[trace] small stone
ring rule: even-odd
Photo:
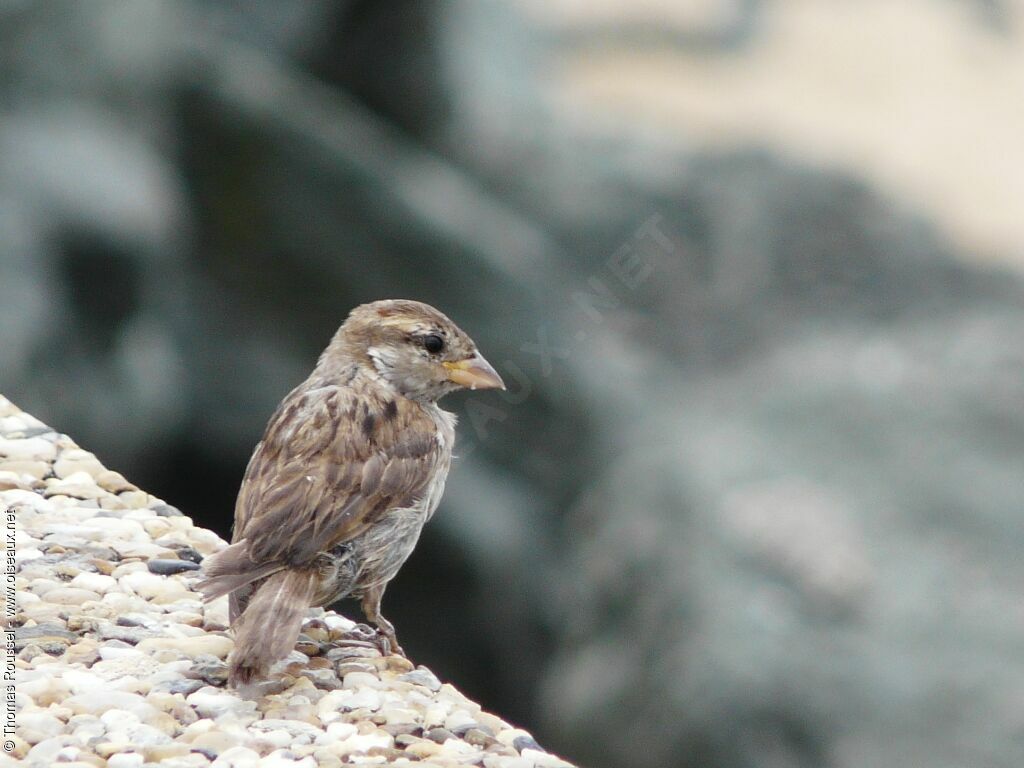
[[[179,743],[166,743],[163,744],[148,746],[144,749],[144,755],[147,763],[159,763],[163,766],[167,766],[169,762],[176,758],[183,758],[190,754],[191,751],[189,746]],[[205,765],[208,761],[204,759],[199,765]]]
[[[405,673],[399,677],[400,681],[422,686],[433,692],[437,692],[441,687],[441,683],[435,675],[430,670],[425,667],[419,667],[413,671]]]
[[[371,665],[363,663],[349,662],[336,664],[335,673],[339,678],[343,678],[348,674],[355,672],[373,673],[375,668]]]
[[[192,740],[190,745],[192,749],[201,751],[208,756],[211,760],[215,760],[218,756],[234,747],[239,747],[237,735],[216,730],[211,730],[199,734]]]
[[[182,638],[152,638],[141,641],[138,646],[140,650],[148,652],[164,649],[176,650],[192,658],[205,654],[213,656],[219,659],[225,659],[233,648],[233,641],[226,636],[208,634]]]
[[[322,649],[321,644],[313,640],[307,634],[300,634],[294,649],[308,656],[315,656],[319,655]],[[197,565],[192,567],[198,568]]]
[[[147,560],[154,558],[163,558],[172,553],[164,547],[144,541],[115,541],[110,544],[111,548],[115,550],[120,558],[125,559]]]
[[[172,529],[170,523],[164,518],[156,517],[152,517],[142,521],[143,526],[147,533],[154,541],[158,545],[165,546],[161,538],[170,533]],[[151,510],[137,510],[127,514],[139,514],[143,512],[152,514]]]
[[[185,560],[199,564],[203,561],[203,555],[202,555],[192,547],[185,546],[176,548],[175,550],[181,560]]]
[[[425,738],[430,740],[439,744],[443,743],[448,740],[455,738],[454,734],[448,729],[440,727],[435,727],[424,733]]]
[[[400,748],[404,748],[411,744],[417,743],[424,740],[423,739],[413,734],[403,733],[394,736],[396,747]]]
[[[135,571],[119,577],[121,586],[147,600],[167,595],[174,591],[182,591],[186,589],[178,581],[166,579],[147,570],[145,571]]]
[[[79,567],[72,561],[65,561],[56,563],[53,569],[53,573],[63,581],[71,580],[83,573],[83,569]],[[56,553],[54,548],[51,548],[47,554],[52,556]]]
[[[116,496],[106,495],[99,499],[99,505],[102,510],[122,510],[127,508]]]
[[[17,722],[20,735],[30,744],[36,744],[48,738],[56,737],[63,732],[64,723],[44,709],[37,709],[29,713],[23,710],[17,715]]]
[[[105,559],[94,558],[89,561],[91,565],[93,565],[99,573],[109,576],[113,573],[115,567],[116,567],[115,563]],[[111,552],[112,555],[116,556],[112,551]]]
[[[131,508],[146,508],[150,497],[145,492],[137,490],[130,490],[118,494],[120,499]]]
[[[143,721],[152,716],[157,710],[140,695],[125,691],[105,690],[100,686],[98,689],[66,698],[61,704],[76,714],[90,714],[99,716],[110,710],[123,710],[131,713]]]
[[[343,706],[349,710],[364,709],[375,711],[381,706],[381,697],[378,691],[368,688],[362,688],[350,694],[344,702]]]
[[[383,665],[379,667],[395,673],[406,673],[414,669],[413,664],[405,657],[392,654],[382,659]]]
[[[61,757],[65,763],[71,758],[71,754],[64,752],[69,740],[67,736],[57,736],[39,742],[28,750],[26,758],[29,765],[52,765]],[[78,750],[72,747],[76,754]]]
[[[94,475],[95,480],[98,485],[105,490],[111,493],[118,494],[126,491],[137,490],[136,486],[129,482],[118,472],[104,469]]]
[[[320,618],[311,618],[306,621],[302,628],[302,632],[315,641],[323,643],[329,642],[330,638],[330,633],[327,624]]]
[[[450,708],[437,703],[431,703],[426,706],[423,711],[423,720],[425,729],[428,729],[442,726]]]
[[[395,707],[387,706],[382,708],[380,714],[383,715],[383,724],[390,724],[415,723],[419,716],[419,712],[408,707],[394,706]]]
[[[475,746],[486,749],[488,747],[498,743],[495,738],[479,728],[471,728],[463,734],[463,739],[468,743]]]
[[[522,735],[517,737],[512,741],[512,746],[521,753],[525,750],[532,750],[540,752],[546,752],[530,735]]]
[[[0,437],[0,457],[17,460],[38,460],[48,462],[52,461],[56,456],[57,449],[53,443],[40,437],[33,437],[22,439],[11,439]]]
[[[494,737],[493,731],[486,725],[476,722],[465,724],[450,729],[458,738],[464,738],[467,733],[472,730],[478,730],[490,737]]]
[[[301,674],[312,682],[318,688],[324,690],[334,690],[342,687],[342,683],[332,669],[307,668],[302,670]]]
[[[395,722],[391,723],[385,723],[377,726],[382,730],[390,734],[397,739],[401,735],[410,735],[419,736],[423,731],[422,726],[414,722]]]
[[[88,601],[99,600],[101,595],[90,590],[80,589],[73,587],[62,587],[50,590],[46,594],[46,601],[50,603],[62,605],[80,605]]]
[[[439,754],[442,750],[442,745],[433,741],[424,740],[420,740],[405,747],[404,751],[410,755],[412,755],[421,760],[429,758]]]
[[[246,747],[237,746],[228,749],[220,753],[217,760],[214,764],[216,768],[258,768],[260,760],[259,754],[255,751]]]
[[[460,728],[464,730],[476,726],[476,722],[470,714],[464,710],[456,710],[447,716],[445,720],[444,727],[453,732]]]
[[[187,673],[191,677],[198,678],[212,685],[221,686],[226,683],[228,676],[228,668],[226,664],[215,657],[211,656],[199,656],[196,660]]]
[[[148,638],[153,638],[156,633],[152,630],[140,627],[128,627],[112,624],[108,622],[103,622],[97,630],[97,634],[100,639],[106,641],[113,640],[117,640],[128,644],[135,645]]]
[[[143,764],[145,760],[143,755],[135,752],[122,752],[110,755],[107,759],[107,768],[140,768]]]
[[[47,656],[47,652],[39,645],[33,643],[29,643],[17,654],[17,658],[25,662],[30,662],[41,656]],[[64,645],[59,647],[63,649]]]
[[[327,725],[324,736],[319,736],[316,743],[323,744],[328,743],[335,744],[344,741],[358,733],[358,729],[353,723],[338,721]]]
[[[84,666],[89,666],[100,660],[100,655],[98,649],[98,644],[95,640],[88,638],[83,638],[73,645],[69,646],[60,660],[68,664],[80,664]]]
[[[376,729],[365,733],[358,733],[346,739],[338,745],[339,749],[344,753],[368,753],[375,748],[393,748],[393,740],[390,735]]]
[[[207,686],[193,693],[186,698],[187,703],[194,708],[201,717],[214,719],[227,713],[238,715],[247,712],[253,712],[256,708],[256,702],[243,700],[223,690]]]
[[[354,643],[347,643],[344,645],[336,646],[328,650],[325,655],[330,661],[341,662],[357,659],[371,658],[379,656],[379,650],[371,644],[367,643],[361,643],[357,645]]]
[[[81,571],[74,577],[70,583],[71,587],[92,591],[101,595],[117,587],[117,580],[107,575],[85,571]]]
[[[199,570],[199,564],[186,560],[154,559],[148,561],[147,566],[149,571],[154,574],[167,575],[171,575],[188,571],[192,571]]]
[[[0,460],[0,469],[13,474],[17,477],[27,477],[34,481],[42,481],[49,472],[51,466],[47,463],[42,461],[26,460]]]
[[[79,640],[78,635],[54,624],[38,624],[31,627],[19,627],[14,630],[14,651],[19,652],[29,644],[34,644],[46,647],[59,647],[61,653],[71,644]]]
[[[344,686],[349,689],[355,689],[363,687],[372,688],[381,688],[381,681],[377,676],[371,673],[361,672],[350,672],[344,676]]]
[[[184,517],[184,514],[180,510],[173,506],[163,503],[150,508],[160,517]]]
[[[17,549],[15,553],[15,562],[18,564],[38,558],[42,558],[44,554],[41,550],[35,547],[24,547],[26,548]]]
[[[100,473],[106,470],[94,455],[79,448],[65,449],[54,463],[53,470],[55,475],[59,478],[64,479],[79,473],[83,473],[91,478],[95,478]]]
[[[284,730],[294,739],[307,738],[307,743],[311,743],[323,732],[317,726],[302,720],[267,717],[263,720],[255,722],[252,727],[262,731]]]
[[[290,750],[280,750],[280,749],[262,758],[259,764],[260,768],[317,768],[317,764],[312,756],[308,756],[300,758]]]
[[[84,500],[96,500],[106,495],[106,492],[95,484],[92,477],[86,472],[80,471],[63,478],[47,478],[46,483],[46,488],[44,492],[44,498],[54,498],[64,496],[75,499]]]
[[[27,487],[27,485],[16,472],[6,470],[0,471],[0,491],[3,491]]]

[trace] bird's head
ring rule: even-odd
[[[402,394],[410,398],[433,401],[457,389],[505,389],[502,378],[478,351],[472,339],[444,314],[427,304],[409,300],[383,300],[359,306],[353,309],[325,354],[332,355],[332,349],[341,350],[360,364],[368,367]]]

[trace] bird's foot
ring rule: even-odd
[[[389,633],[384,629],[378,629],[376,633],[376,644],[383,656],[397,655],[403,657],[407,657],[404,651],[398,643],[393,630]]]

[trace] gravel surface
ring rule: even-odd
[[[225,598],[204,606],[194,588],[201,559],[226,543],[165,502],[141,490],[87,452],[0,396],[0,502],[8,529],[14,524],[14,558],[6,551],[7,586],[17,589],[16,609],[6,611],[7,670],[14,669],[13,702],[16,734],[6,736],[0,765],[131,768],[154,765],[194,768],[363,765],[480,766],[487,768],[568,767],[568,763],[542,750],[528,733],[485,711],[426,669],[398,656],[382,657],[371,640],[372,630],[330,611],[312,611],[293,653],[275,668],[270,680],[243,696],[225,688],[226,658],[232,648]]]

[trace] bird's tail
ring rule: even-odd
[[[247,685],[265,676],[273,664],[286,656],[293,648],[301,628],[302,622],[313,600],[319,579],[316,570],[295,570],[289,569],[272,574],[258,587],[235,626],[235,646],[229,659],[229,683],[235,687]]]

